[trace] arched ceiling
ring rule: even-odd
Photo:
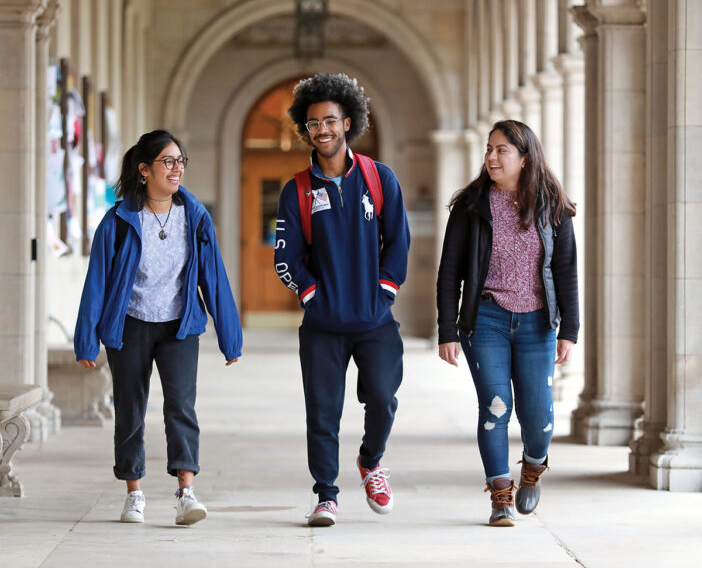
[[[164,124],[178,132],[182,129],[192,93],[197,86],[200,75],[212,57],[226,45],[244,44],[249,49],[292,46],[291,38],[294,32],[293,3],[282,3],[276,0],[250,0],[227,8],[200,31],[182,55],[172,75],[164,104]],[[460,121],[457,110],[460,105],[450,97],[452,90],[446,85],[447,77],[426,39],[389,9],[370,0],[331,0],[330,15],[325,40],[328,49],[366,49],[390,44],[401,53],[420,78],[420,82],[429,95],[432,108],[427,110],[435,119],[434,127],[446,127]]]

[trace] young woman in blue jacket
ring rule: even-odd
[[[237,310],[216,240],[212,219],[202,204],[180,184],[188,161],[184,147],[174,136],[161,129],[143,135],[124,155],[116,196],[123,199],[107,212],[95,233],[75,331],[74,344],[77,362],[85,368],[94,368],[101,341],[105,346],[112,377],[115,412],[115,477],[126,481],[128,493],[121,516],[121,522],[144,522],[145,497],[140,488],[140,479],[145,476],[144,422],[153,362],[157,365],[163,389],[168,473],[178,478],[176,524],[190,525],[206,517],[206,507],[195,498],[192,482],[198,472],[199,430],[195,408],[199,335],[204,332],[207,320],[206,307],[213,319],[220,347],[229,366],[241,356],[242,334]]]

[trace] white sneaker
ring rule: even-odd
[[[176,492],[177,501],[176,512],[176,525],[191,525],[203,519],[207,516],[207,510],[205,506],[196,499],[192,486],[185,486]]]
[[[144,523],[144,517],[143,513],[145,506],[145,497],[142,491],[137,490],[128,493],[120,519],[121,522],[126,523]]]

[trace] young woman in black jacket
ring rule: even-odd
[[[572,221],[576,209],[545,162],[541,145],[532,130],[520,121],[497,121],[489,135],[484,164],[478,177],[453,197],[450,204],[451,211],[445,235],[437,285],[439,357],[455,366],[462,346],[479,398],[478,442],[492,502],[491,526],[514,526],[514,484],[509,473],[507,429],[513,405],[512,386],[524,446],[520,484],[516,494],[516,508],[524,515],[534,511],[540,496],[540,476],[548,467],[548,449],[553,431],[553,385],[554,363],[566,363],[577,338],[579,323],[576,249]]]

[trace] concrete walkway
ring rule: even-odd
[[[228,369],[211,336],[202,339],[198,408],[201,428],[201,469],[196,479],[196,493],[211,511],[206,521],[191,527],[174,526],[175,482],[165,472],[165,441],[158,379],[153,380],[147,427],[146,521],[142,526],[118,523],[125,494],[124,484],[112,479],[112,428],[66,428],[43,444],[28,444],[15,458],[16,469],[25,486],[25,498],[0,498],[0,564],[3,568],[38,567],[326,567],[356,566],[525,567],[661,567],[702,565],[702,494],[655,492],[627,475],[628,448],[583,447],[567,440],[569,403],[556,404],[557,424],[542,499],[536,514],[519,518],[515,528],[493,528],[486,525],[490,510],[475,438],[476,400],[465,362],[456,371],[438,359],[434,347],[419,341],[406,341],[405,376],[396,423],[383,464],[390,468],[396,508],[390,516],[376,516],[366,504],[354,464],[362,432],[362,411],[355,397],[355,369],[349,371],[346,409],[341,429],[339,517],[335,527],[309,529],[303,517],[312,504],[311,481],[306,464],[303,400],[295,334],[287,332],[245,332],[245,356]],[[513,426],[512,462],[520,458],[519,435]]]

